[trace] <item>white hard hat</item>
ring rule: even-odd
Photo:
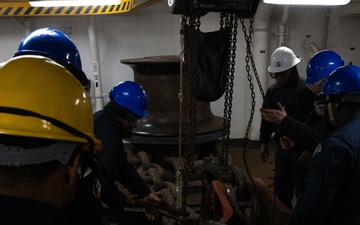
[[[284,46],[278,48],[273,52],[271,56],[270,65],[268,68],[268,72],[273,73],[277,73],[282,72],[288,70],[298,64],[301,60],[300,58],[296,56],[292,50]]]

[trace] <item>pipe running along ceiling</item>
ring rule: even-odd
[[[121,4],[115,5],[105,5],[83,6],[75,6],[53,7],[30,7],[29,1],[19,0],[0,0],[0,17],[19,17],[42,16],[71,16],[94,15],[101,15],[123,13],[147,7],[161,1],[159,0],[122,0]]]

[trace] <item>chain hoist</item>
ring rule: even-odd
[[[182,37],[182,50],[180,63],[181,67],[180,84],[180,116],[179,141],[179,155],[182,159],[182,170],[177,169],[177,180],[180,193],[177,199],[177,207],[182,207],[185,211],[186,204],[189,175],[194,169],[194,163],[196,137],[196,110],[197,106],[196,101],[197,92],[198,62],[198,46],[200,30],[200,15],[194,10],[194,2],[190,2],[184,6],[189,6],[186,13],[182,16],[180,33]],[[180,183],[182,184],[180,188]]]
[[[196,2],[193,0],[184,1],[184,12],[181,18],[181,28],[180,32],[181,36],[180,71],[180,91],[179,95],[180,107],[179,147],[179,166],[176,172],[177,185],[179,193],[177,197],[177,208],[181,207],[185,209],[186,205],[187,191],[189,176],[194,169],[196,136],[196,99],[198,86],[197,81],[199,73],[198,63],[199,51],[200,25],[200,11],[196,11]],[[221,147],[221,152],[219,158],[221,168],[225,171],[229,171],[229,146],[231,122],[235,67],[238,21],[240,17],[237,13],[231,12],[222,12],[220,15],[221,18],[220,23],[221,30],[225,28],[229,30],[229,34],[226,81],[225,85],[223,127],[223,131]],[[252,108],[251,115],[247,129],[245,139],[247,145],[251,125],[255,109],[255,97],[254,88],[251,82],[250,68],[249,64],[250,60],[254,71],[256,70],[250,47],[251,39],[253,17],[250,24],[249,35],[244,31],[247,44],[246,68],[250,85],[252,101]],[[244,161],[246,166],[247,172],[253,185],[253,180],[245,159]],[[263,93],[259,79],[255,71],[255,75],[261,90],[263,95]],[[241,21],[244,29],[243,18]]]
[[[245,59],[246,65],[247,78],[249,82],[249,85],[251,93],[251,100],[252,98],[251,107],[251,111],[245,134],[243,148],[243,159],[245,168],[251,182],[253,185],[253,179],[247,163],[246,154],[248,144],[249,140],[249,136],[252,122],[255,111],[255,103],[256,105],[255,98],[254,86],[252,83],[252,76],[251,76],[249,63],[252,58],[251,50],[251,46],[253,27],[253,18],[251,18],[250,21],[249,30],[249,34],[247,31],[246,27],[244,23],[244,19],[240,19],[240,21],[242,25],[242,29],[243,31],[246,44],[246,55]]]
[[[229,153],[229,145],[231,122],[232,109],[233,91],[234,81],[235,65],[237,36],[238,18],[234,13],[221,13],[220,18],[220,25],[221,29],[224,29],[224,25],[228,28],[230,32],[229,37],[229,45],[227,67],[227,76],[225,88],[224,102],[223,131],[221,151],[221,154],[219,158],[220,164],[224,171],[228,171],[229,169],[228,157]]]
[[[249,30],[250,32],[248,37],[246,34],[246,29],[244,30],[245,38],[248,47],[246,48],[250,50],[249,52],[248,50],[247,57],[247,66],[249,61],[248,59],[250,59],[254,73],[259,89],[261,95],[264,101],[265,101],[265,93],[262,87],[258,74],[256,69],[254,60],[252,54],[250,46],[251,41],[251,37],[250,35],[252,31],[251,24]],[[272,203],[272,224],[275,224],[275,219],[276,203],[277,199],[275,191],[274,193],[274,197]],[[253,87],[249,78],[250,84],[250,89],[252,90],[252,95],[253,97],[254,95],[253,89],[251,89],[251,85]],[[245,146],[244,149],[244,153],[243,158],[244,156],[244,163],[246,159],[245,152]],[[253,98],[253,108],[251,109],[254,109],[254,104],[255,100],[254,97]],[[254,185],[254,190],[256,191],[254,184],[252,180],[253,187]],[[252,25],[252,22],[250,18],[250,22]],[[245,27],[243,23],[243,30],[244,28]],[[274,184],[274,190],[275,188],[275,182]],[[244,140],[248,140],[248,137],[247,139]],[[251,177],[251,175],[248,176]],[[247,70],[248,72],[248,67]],[[253,111],[252,114],[253,116]],[[248,129],[247,132],[248,134]]]
[[[251,172],[248,166],[247,161],[246,155],[249,138],[250,131],[253,118],[255,111],[255,104],[256,106],[254,87],[252,83],[252,75],[251,77],[249,62],[253,59],[251,51],[251,45],[253,29],[253,18],[250,18],[249,33],[247,33],[246,27],[244,23],[244,19],[240,19],[240,21],[242,25],[242,29],[243,31],[246,44],[246,58],[245,56],[246,66],[247,78],[249,82],[249,85],[251,93],[251,111],[250,115],[245,134],[243,146],[243,163],[253,188],[254,195],[256,196],[256,189]],[[255,203],[254,209],[257,214],[258,208],[256,204]],[[255,221],[251,221],[251,224],[255,224]]]
[[[183,113],[184,109],[183,108],[184,96],[182,95],[184,87],[183,86],[183,80],[184,80],[183,76],[184,72],[183,73],[184,59],[184,29],[185,25],[182,24],[186,22],[183,14],[181,17],[180,44],[180,85],[179,89],[180,91],[178,95],[179,101],[179,133],[179,137],[178,164],[176,169],[175,167],[176,187],[177,191],[176,202],[176,208],[179,209],[182,207],[182,194],[183,182],[182,173],[181,171],[183,167],[183,158],[182,153],[183,143],[182,134],[184,122],[183,121]]]
[[[247,32],[246,27],[244,23],[244,19],[240,19],[241,25],[242,23],[242,28],[244,35],[247,47],[246,56],[246,64],[247,78],[249,82],[249,85],[251,92],[252,103],[251,112],[244,139],[243,150],[243,156],[244,166],[246,169],[246,171],[253,187],[254,195],[257,197],[255,184],[254,183],[252,176],[247,163],[246,153],[249,140],[249,135],[253,118],[255,111],[255,107],[256,103],[255,98],[254,86],[252,83],[252,77],[250,73],[250,68],[249,64],[250,62],[254,73],[254,75],[256,80],[263,100],[265,96],[255,64],[252,53],[251,48],[252,37],[253,29],[253,18],[250,18],[249,32]],[[258,213],[259,208],[256,204],[255,207],[255,212]],[[255,222],[254,220],[253,223]]]

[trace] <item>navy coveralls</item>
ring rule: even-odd
[[[124,130],[120,122],[111,108],[110,104],[106,104],[103,110],[97,111],[94,115],[94,131],[96,138],[101,140],[103,149],[97,153],[101,162],[104,166],[105,171],[110,181],[113,182],[118,181],[128,189],[132,194],[136,194],[141,199],[151,193],[150,189],[146,183],[141,177],[134,166],[127,161],[127,153],[125,152],[122,137]],[[103,202],[107,204],[110,208],[115,209],[121,218],[121,213],[118,212],[124,208],[126,201],[126,196],[120,190],[115,198],[113,193],[109,193],[103,192],[101,198]],[[118,209],[120,205],[122,208]]]
[[[37,201],[33,200],[7,196],[0,195],[0,224],[3,225],[66,225],[70,225],[70,223],[67,223],[65,217],[60,209],[47,203]]]
[[[316,114],[314,109],[307,118],[305,123],[302,123],[288,116],[283,119],[280,125],[280,129],[282,134],[286,134],[286,136],[290,138],[294,141],[297,148],[290,150],[289,154],[292,154],[296,157],[293,157],[293,164],[298,165],[298,158],[305,150],[311,153],[313,153],[317,145],[324,139],[334,132],[335,128],[330,122],[327,116],[321,116]],[[297,166],[294,175],[293,183],[294,182],[295,195],[298,196],[298,194],[304,190],[305,184],[305,178],[307,171],[307,167],[303,167]]]
[[[331,225],[360,225],[360,119],[358,118],[343,125],[336,130],[333,135],[321,142],[315,150],[306,179],[306,186],[304,192],[299,195],[297,202],[289,218],[288,224],[318,225],[322,224]]]

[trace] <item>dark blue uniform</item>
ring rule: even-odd
[[[302,123],[294,119],[287,115],[283,120],[280,125],[281,133],[285,135],[295,141],[296,145],[298,145],[300,150],[306,150],[310,152],[314,152],[315,147],[325,138],[334,132],[335,129],[326,116],[317,115],[315,111],[312,111],[308,116],[305,123]]]
[[[70,225],[70,223],[67,223],[64,215],[59,208],[56,207],[47,203],[37,201],[33,200],[14,197],[10,196],[6,196],[0,195],[0,224],[3,225]]]
[[[99,186],[99,181],[96,174],[92,170],[92,172],[81,178],[79,182],[79,186],[75,197],[68,207],[66,208],[65,213],[67,217],[68,221],[78,224],[83,225],[103,225],[103,209],[102,204],[100,200],[100,196],[101,186]]]
[[[104,109],[99,111],[94,114],[94,133],[96,137],[102,141],[103,150],[98,152],[97,153],[101,162],[104,166],[106,174],[111,182],[118,181],[128,189],[132,194],[136,194],[140,198],[147,196],[151,192],[145,181],[141,178],[136,169],[132,164],[127,161],[127,155],[124,149],[122,137],[123,138],[126,132],[113,111],[110,104],[107,104]],[[111,208],[115,209],[116,213],[121,217],[121,212],[126,204],[126,196],[119,191],[115,197],[113,193],[107,193],[106,190],[102,194],[101,200]]]
[[[298,197],[296,206],[294,208],[288,222],[290,224],[318,225],[322,224],[327,225],[360,225],[360,119],[355,119],[343,125],[336,130],[333,135],[323,141],[315,150],[306,179],[306,187],[304,192]]]
[[[307,151],[313,153],[317,145],[323,140],[327,137],[334,132],[335,128],[330,122],[327,116],[323,116],[317,115],[314,109],[308,116],[305,123],[302,123],[288,116],[283,119],[280,125],[281,133],[292,139],[297,147],[293,149],[289,150],[289,154],[293,154],[292,161],[293,159],[294,174],[293,181],[296,196],[305,189],[305,177],[307,173],[307,167],[301,167],[298,163],[298,159],[303,152],[303,151]]]
[[[82,225],[98,225],[107,224],[114,222],[123,224],[124,220],[124,209],[126,202],[126,196],[113,185],[116,180],[122,184],[133,194],[137,194],[140,199],[150,194],[150,189],[138,173],[135,167],[127,161],[127,155],[124,149],[122,137],[127,132],[122,126],[112,110],[109,104],[102,109],[94,114],[94,133],[97,138],[102,141],[103,151],[96,152],[105,170],[106,179],[107,184],[101,184],[101,199],[99,196],[96,184],[99,182],[97,174],[93,172],[82,178],[81,177],[79,188],[76,196],[65,212],[70,222],[75,222]],[[102,206],[102,201],[111,208],[107,209]]]

